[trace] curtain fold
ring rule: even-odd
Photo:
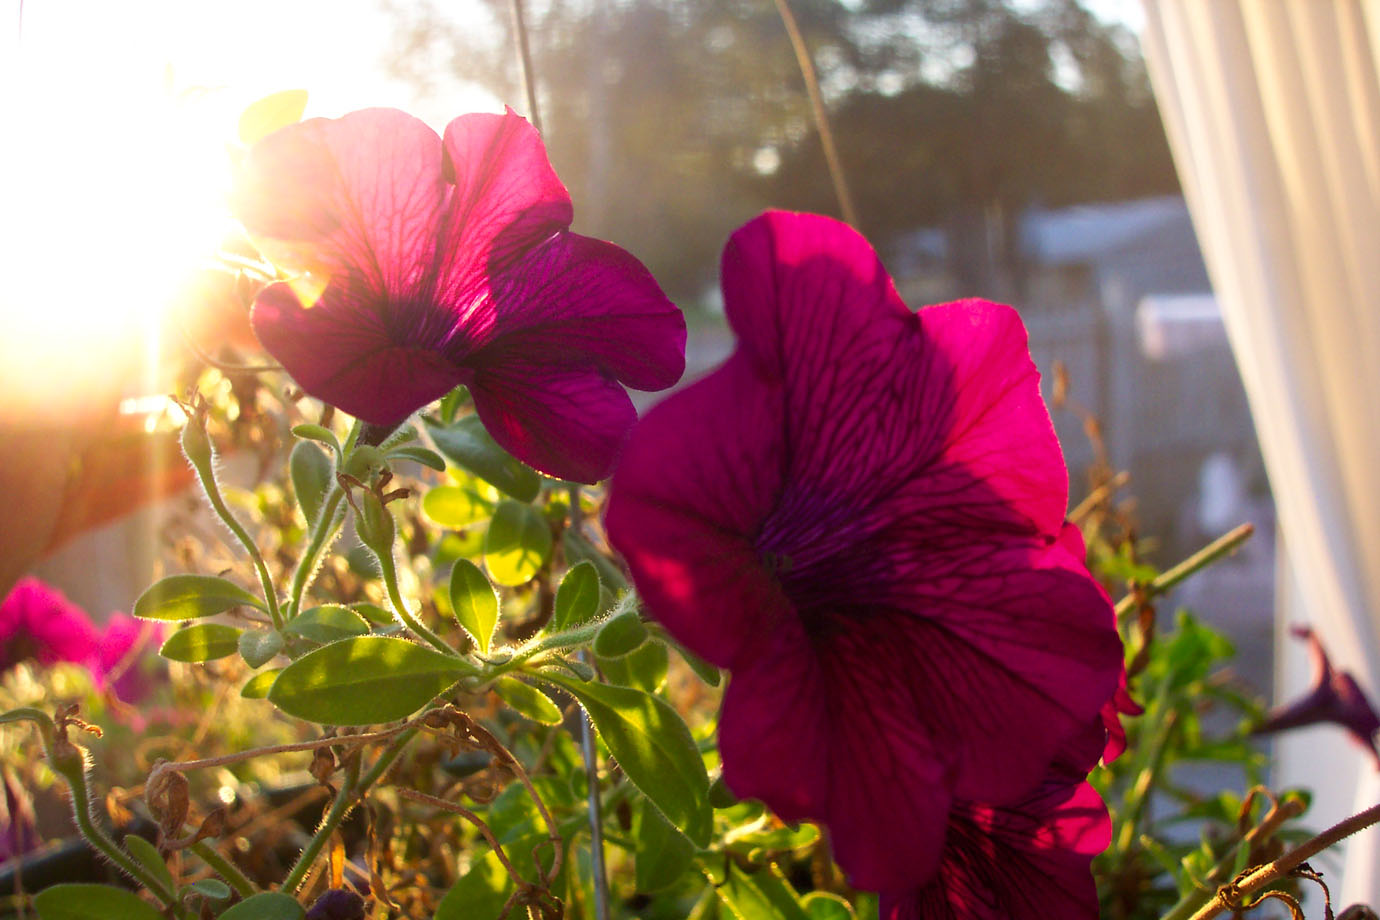
[[[1380,0],[1145,0],[1146,26],[1143,41],[1154,90],[1248,396],[1275,498],[1293,591],[1281,592],[1280,617],[1313,622],[1339,666],[1350,669],[1373,696],[1380,685],[1380,68]],[[1337,770],[1315,757],[1281,757],[1281,764],[1306,774],[1277,776],[1276,783],[1321,786],[1344,782],[1356,789],[1328,789],[1349,806],[1367,807],[1380,785],[1350,764]],[[1380,904],[1380,867],[1375,866],[1376,838],[1348,846],[1342,899]],[[1293,669],[1286,669],[1280,695],[1300,690]],[[1344,815],[1318,814],[1314,824]]]

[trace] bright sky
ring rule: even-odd
[[[176,0],[8,0],[0,0],[0,112],[5,136],[0,148],[0,311],[6,335],[0,337],[0,391],[16,380],[56,374],[74,378],[125,358],[146,338],[186,270],[207,260],[225,229],[226,143],[234,139],[239,112],[257,98],[286,88],[308,90],[307,115],[335,116],[365,106],[386,105],[410,110],[438,128],[465,110],[502,110],[498,100],[468,87],[440,83],[444,91],[428,98],[385,73],[384,62],[394,25],[377,0],[237,0],[233,3]]]

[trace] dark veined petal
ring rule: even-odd
[[[468,383],[476,410],[489,434],[512,455],[546,474],[571,481],[594,483],[608,475],[622,442],[636,419],[635,409],[623,388],[614,380],[594,370],[558,367],[513,355],[502,361],[476,370]]]
[[[1006,808],[959,802],[948,822],[948,835],[937,874],[926,884],[898,894],[883,894],[879,909],[883,920],[1097,920],[1099,907],[1096,888],[1090,869],[1092,858],[1110,843],[1111,825],[1105,805],[1090,784],[1053,775],[1024,801]]]
[[[683,314],[664,294],[645,267],[633,256],[613,244],[570,233],[558,233],[526,253],[506,270],[492,275],[490,293],[493,324],[488,343],[469,360],[475,364],[490,363],[512,353],[532,357],[553,365],[594,367],[632,388],[658,391],[674,384],[683,373],[686,330]]]
[[[278,359],[305,391],[367,422],[382,425],[394,424],[421,406],[437,398],[465,380],[465,372],[412,333],[421,325],[408,322],[408,311],[385,312],[376,307],[367,288],[353,288],[345,278],[338,278],[312,307],[304,306],[289,283],[277,283],[264,288],[256,299],[251,318],[255,331],[266,349]]]
[[[252,147],[240,171],[232,198],[233,209],[255,242],[270,259],[287,271],[312,273],[320,287],[341,274],[351,275],[353,285],[384,299],[403,300],[416,289],[430,267],[435,249],[438,218],[448,190],[442,171],[440,138],[424,122],[395,109],[364,109],[337,119],[311,119],[276,131]]]
[[[1116,688],[1122,655],[1109,602],[1076,555],[1059,541],[1068,481],[1019,319],[1011,308],[970,300],[909,313],[866,242],[844,224],[808,215],[769,213],[738,230],[724,253],[723,274],[728,315],[741,342],[726,366],[654,408],[632,437],[611,492],[608,525],[649,608],[686,646],[734,671],[721,722],[725,775],[738,793],[758,796],[784,815],[810,816],[829,825],[840,864],[860,884],[895,890],[932,870],[949,797],[1011,805],[1039,785],[1060,746],[1093,722]],[[818,765],[815,725],[844,737]],[[907,773],[927,784],[923,798],[894,781]]]
[[[1016,530],[1053,537],[1060,529],[1067,501],[1067,475],[1054,431],[1038,390],[1038,374],[1030,358],[1024,329],[1013,309],[981,301],[963,301],[909,312],[867,241],[846,225],[817,216],[770,212],[737,230],[722,257],[726,312],[746,349],[768,375],[780,379],[786,390],[785,437],[790,458],[786,491],[774,528],[808,539],[811,531],[833,531],[836,522],[906,489],[901,500],[936,523],[957,524],[957,535]]]
[[[741,653],[794,617],[787,600],[751,540],[779,494],[783,462],[779,392],[740,351],[714,373],[671,396],[640,420],[625,448],[610,488],[605,524],[610,541],[629,563],[644,603],[680,641],[720,667],[736,667]]]
[[[794,627],[786,626],[771,635],[750,664],[733,672],[724,700],[718,733],[725,780],[737,796],[763,799],[783,820],[817,820],[828,826],[835,857],[855,887],[877,890],[903,886],[934,871],[943,843],[952,782],[950,757],[904,706],[890,705],[895,698],[910,699],[908,662],[889,659],[841,662],[838,656],[815,647]]]

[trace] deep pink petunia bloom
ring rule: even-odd
[[[1000,807],[958,801],[950,814],[945,845],[936,874],[924,884],[899,894],[885,893],[880,898],[880,920],[1097,920],[1099,903],[1090,861],[1110,844],[1111,822],[1107,809],[1095,789],[1085,779],[1103,746],[1101,721],[1062,752],[1038,788],[1018,804]]]
[[[1263,723],[1253,731],[1258,734],[1267,734],[1322,723],[1332,723],[1342,726],[1358,744],[1365,748],[1380,770],[1380,751],[1377,747],[1375,737],[1380,730],[1380,718],[1364,692],[1349,672],[1339,671],[1333,667],[1321,641],[1309,626],[1293,626],[1290,631],[1294,636],[1308,642],[1313,674],[1313,684],[1308,693],[1291,703],[1271,710]]]
[[[953,800],[1015,804],[1037,787],[1060,746],[1096,717],[1117,686],[1122,651],[1109,604],[1080,559],[1059,541],[1067,499],[1067,475],[1018,317],[1010,308],[973,300],[909,311],[866,241],[845,225],[817,216],[771,212],[737,230],[723,254],[725,309],[740,345],[722,368],[656,406],[633,432],[614,478],[606,517],[610,539],[626,558],[646,606],[680,642],[732,673],[719,722],[724,778],[737,795],[761,798],[785,820],[812,819],[829,826],[836,858],[858,888],[906,891],[937,868]]]
[[[0,605],[0,671],[28,658],[45,665],[66,662],[87,664],[93,660],[99,644],[99,633],[83,610],[74,604],[60,591],[32,576],[20,579]]]
[[[468,385],[477,411],[494,439],[520,459],[549,474],[590,483],[606,476],[636,414],[622,385],[654,391],[676,383],[684,369],[685,321],[640,262],[615,245],[568,232],[573,213],[569,195],[551,167],[537,132],[516,113],[465,115],[450,122],[443,139],[418,119],[391,109],[368,109],[337,119],[314,119],[281,129],[250,150],[234,195],[235,212],[265,254],[283,269],[310,276],[268,286],[258,295],[251,321],[260,340],[307,392],[376,425],[391,425],[460,384]]]
[[[146,664],[146,657],[160,645],[165,632],[164,625],[138,619],[127,614],[112,613],[100,635],[92,669],[99,686],[111,688],[120,699],[128,703],[138,702],[149,695],[153,688]]]

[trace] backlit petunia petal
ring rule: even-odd
[[[556,365],[595,367],[633,388],[658,391],[675,383],[683,373],[686,330],[683,315],[660,289],[648,271],[637,259],[613,244],[570,233],[559,233],[528,252],[493,282],[490,296],[494,317],[493,336],[472,360],[485,363],[499,348]]]
[[[445,217],[436,269],[438,298],[469,304],[474,299],[466,293],[475,290],[476,277],[504,272],[529,249],[557,232],[568,228],[574,213],[569,195],[548,161],[540,136],[532,125],[509,109],[502,115],[479,113],[462,116],[450,122],[444,134],[444,170],[453,187]],[[481,316],[470,321],[484,324]]]
[[[425,275],[434,255],[439,214],[449,189],[442,175],[440,138],[423,121],[393,109],[364,109],[337,119],[312,119],[279,130],[252,147],[241,170],[233,200],[235,212],[264,254],[287,271],[310,272],[323,284],[342,274],[352,275],[351,283],[385,298],[405,298]]]
[[[490,435],[507,451],[543,473],[572,481],[593,483],[608,475],[626,433],[637,419],[635,411],[624,389],[615,381],[595,371],[555,367],[510,355],[504,361],[476,369],[469,384],[476,410]]]
[[[254,330],[266,348],[289,370],[302,389],[365,421],[380,425],[394,424],[419,407],[443,395],[466,379],[464,369],[448,361],[437,351],[391,327],[406,317],[405,313],[387,313],[375,309],[367,291],[353,289],[347,284],[332,284],[313,307],[304,307],[290,285],[279,282],[260,291],[251,316]]]
[[[1111,824],[1104,803],[1089,783],[1052,778],[1024,801],[1007,809],[958,802],[949,821],[948,836],[938,873],[929,883],[911,891],[881,896],[880,917],[888,920],[1097,920],[1099,909],[1096,887],[1090,869],[1091,859],[1110,843]]]

